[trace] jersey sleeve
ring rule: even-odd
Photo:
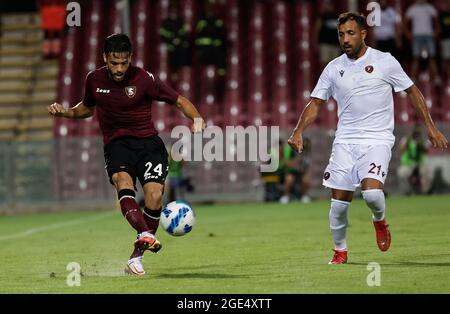
[[[325,68],[320,76],[318,81],[314,89],[311,94],[311,97],[316,98],[318,98],[327,101],[332,95],[332,87],[333,85],[331,73],[331,68],[330,64],[325,67]]]
[[[402,67],[398,61],[390,55],[383,63],[386,68],[386,79],[388,83],[392,86],[395,92],[403,91],[414,85],[413,81],[409,77],[404,71]]]
[[[82,102],[84,106],[89,107],[93,107],[96,105],[95,100],[92,89],[92,77],[91,73],[88,73],[85,80],[85,84],[83,101]]]
[[[175,104],[180,94],[163,82],[157,77],[151,73],[147,72],[148,76],[148,93],[151,98],[155,100],[165,102],[169,104]]]

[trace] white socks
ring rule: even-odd
[[[330,221],[330,227],[332,235],[336,250],[347,250],[346,235],[346,230],[348,223],[348,208],[351,203],[343,201],[331,199],[331,206],[329,215]]]
[[[368,190],[362,191],[362,195],[367,205],[372,211],[373,217],[373,221],[380,221],[384,219],[385,215],[385,197],[383,191],[380,189],[371,189],[373,190]]]
[[[336,250],[347,250],[346,231],[348,224],[348,209],[351,202],[342,201],[334,199],[331,199],[331,206],[329,215],[331,231]],[[373,221],[380,221],[384,219],[385,215],[385,197],[383,191],[379,189],[374,189],[370,190],[362,191],[362,195],[367,205],[372,210]]]

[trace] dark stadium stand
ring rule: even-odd
[[[166,81],[196,103],[208,120],[218,125],[251,124],[277,124],[283,129],[292,127],[306,102],[320,72],[317,57],[317,46],[312,27],[322,0],[315,5],[310,1],[216,1],[217,12],[225,22],[228,40],[226,85],[223,100],[217,92],[217,74],[211,69],[203,68],[195,63],[195,50],[193,56],[193,67],[182,68],[178,81],[172,82],[166,46],[160,40],[158,32],[160,23],[168,14],[168,0],[156,1],[135,0],[131,4],[131,29],[131,35],[135,48],[134,63],[144,67]],[[68,43],[76,41],[73,45],[66,45],[66,53],[73,53],[73,59],[61,58],[61,68],[64,73],[59,79],[59,94],[69,103],[75,103],[82,95],[82,80],[89,70],[102,65],[101,52],[102,40],[107,34],[121,30],[118,1],[108,8],[99,0],[88,4],[83,12],[86,23],[82,30],[70,30],[67,39]],[[168,131],[175,125],[185,122],[181,115],[168,106],[156,104],[153,112],[156,125],[160,131]],[[419,83],[430,104],[432,115],[441,120],[444,103],[438,93],[446,94],[444,89],[435,90],[424,75]],[[415,121],[414,113],[402,96],[398,95],[396,122],[401,123],[411,123]],[[199,9],[195,1],[182,1],[180,12],[192,30],[195,24]],[[330,103],[316,125],[334,129],[336,122],[336,104]],[[97,134],[98,130],[83,131],[78,127],[69,127],[70,122],[64,121],[68,131],[67,135],[86,134]],[[407,1],[397,0],[396,7],[405,10]],[[83,50],[72,51],[81,45]],[[90,128],[86,123],[81,128]],[[73,74],[71,67],[78,70]],[[345,10],[345,4],[338,9]],[[83,64],[82,70],[77,64]],[[70,84],[66,86],[68,77]]]
[[[216,14],[224,21],[227,39],[227,59],[223,96],[218,88],[218,75],[214,67],[200,66],[196,58],[196,50],[192,50],[192,66],[180,68],[177,78],[173,80],[166,47],[159,35],[160,24],[168,14],[170,0],[130,0],[130,36],[134,45],[133,62],[158,76],[194,102],[209,123],[223,127],[229,125],[279,125],[283,136],[287,136],[305,105],[320,73],[317,44],[313,26],[324,0],[312,1],[257,1],[221,0],[215,1]],[[51,118],[47,114],[45,107],[55,100],[67,106],[72,106],[80,100],[83,94],[85,76],[90,71],[103,65],[101,52],[104,38],[111,33],[123,31],[121,0],[83,1],[82,27],[69,27],[63,43],[63,51],[59,60],[42,60],[40,54],[41,34],[38,14],[2,14],[2,34],[0,42],[0,140],[55,140],[56,149],[50,159],[56,163],[52,179],[53,192],[61,199],[89,199],[101,195],[108,197],[112,194],[103,169],[102,145],[99,138],[100,132],[95,118],[79,121]],[[191,163],[187,172],[194,173],[199,170],[209,174],[196,190],[205,195],[222,192],[223,183],[232,183],[226,193],[243,192],[247,187],[260,185],[258,166],[252,163],[228,164]],[[322,171],[327,159],[337,120],[335,103],[330,100],[310,133],[314,144],[313,151],[318,152],[311,182],[312,186],[320,186]],[[430,83],[425,68],[418,83],[426,98],[434,119],[438,121],[450,121],[450,82],[438,88]],[[158,130],[167,138],[175,125],[189,125],[188,121],[173,107],[155,102],[153,109],[153,119]],[[401,134],[417,121],[416,114],[405,94],[395,94],[396,122]],[[193,41],[200,9],[198,0],[186,0],[179,3],[178,9],[188,26]],[[397,10],[404,13],[410,2],[406,0],[392,0]],[[410,61],[408,42],[401,63],[408,72]],[[342,12],[348,10],[348,1],[340,1],[337,9]],[[366,2],[359,0],[359,9],[365,13]],[[391,165],[396,165],[396,156]],[[388,184],[395,184],[395,178]],[[367,41],[372,44],[372,36]]]

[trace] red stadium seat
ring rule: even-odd
[[[326,104],[324,108],[322,109],[320,119],[320,125],[330,130],[336,130],[337,126],[338,119],[337,114],[337,103],[333,100],[335,99],[330,99]]]
[[[84,37],[90,39],[83,42],[83,56],[82,58],[84,67],[82,73],[84,79],[88,73],[96,69],[105,63],[102,59],[102,53],[103,43],[101,38],[106,37],[101,26],[104,19],[104,10],[100,1],[91,2],[87,16]],[[95,136],[101,134],[96,116],[86,120],[78,120],[78,130],[77,135],[82,136]]]
[[[441,116],[443,121],[449,122],[450,120],[450,80],[442,90],[442,98],[441,96],[442,104],[442,114]]]
[[[247,123],[251,125],[268,125],[270,116],[267,82],[269,73],[266,61],[266,57],[267,49],[269,44],[266,39],[267,25],[267,18],[264,13],[264,3],[259,1],[255,1],[251,3],[249,22],[247,51],[248,69],[248,98],[247,102],[248,112],[248,118]]]
[[[197,20],[198,6],[197,8],[198,2],[199,1],[191,0],[183,0],[185,1],[180,1],[179,5],[180,7],[180,13],[188,27],[189,32],[192,34],[195,29],[195,25]]]
[[[404,124],[411,124],[415,123],[416,117],[414,109],[406,93],[405,92],[401,92],[394,95],[394,111],[395,123],[399,125]]]
[[[217,95],[216,90],[218,79],[217,71],[215,66],[211,65],[200,68],[200,92],[199,109],[200,113],[204,118],[207,124],[208,125],[212,125],[217,123],[220,104]]]
[[[291,63],[289,49],[289,12],[288,3],[281,1],[271,3],[272,21],[272,29],[273,29],[271,41],[274,45],[272,65],[273,69],[271,74],[272,80],[271,95],[272,93],[272,125],[279,125],[281,129],[286,129],[291,126],[290,116],[292,113],[291,81],[290,76]]]
[[[123,32],[122,24],[123,22],[123,15],[122,17],[123,9],[123,3],[125,3],[121,0],[111,0],[110,3],[104,3],[103,6],[103,10],[106,6],[109,10],[108,15],[108,34],[121,33]],[[99,2],[101,1],[96,1]]]
[[[80,100],[81,94],[82,83],[84,79],[81,74],[77,71],[77,62],[75,61],[82,59],[82,50],[77,48],[79,47],[82,39],[82,32],[81,28],[73,27],[68,32],[63,43],[63,56],[60,60],[60,69],[58,83],[57,101],[67,108],[72,106]],[[54,132],[55,137],[75,136],[76,128],[75,123],[76,122],[62,119],[55,119]]]
[[[291,124],[295,125],[299,115],[306,105],[310,98],[310,94],[315,84],[315,74],[318,65],[317,58],[313,58],[312,52],[316,49],[312,30],[312,21],[314,20],[311,3],[307,1],[295,2],[295,27],[294,31],[295,33],[295,54],[297,62],[295,64],[295,81],[296,101],[291,118]]]
[[[437,90],[435,89],[430,81],[429,77],[429,73],[422,73],[419,79],[420,81],[418,85],[424,96],[427,107],[430,112],[430,114],[434,120],[441,120],[440,114],[441,115],[437,94]]]
[[[228,41],[230,46],[228,51],[227,62],[227,79],[225,89],[225,100],[223,106],[223,116],[224,118],[223,125],[240,125],[246,121],[246,116],[245,107],[242,103],[244,87],[243,66],[243,57],[241,53],[242,45],[242,30],[239,22],[240,14],[239,0],[232,0],[227,2],[228,8],[225,23],[227,30]]]
[[[145,69],[149,69],[150,65],[148,61],[150,58],[150,50],[148,46],[149,38],[151,30],[150,27],[150,2],[146,0],[137,0],[132,3],[131,12],[131,16],[137,17],[130,19],[131,25],[131,37],[133,44],[134,50],[133,57],[133,61],[136,66],[141,67]]]
[[[158,35],[154,37],[153,45],[157,48],[154,56],[158,63],[151,71],[160,78],[164,82],[172,86],[170,79],[170,73],[167,48],[165,44],[160,39]],[[174,108],[171,108],[170,105],[164,103],[154,102],[152,112],[153,116],[153,120],[158,131],[170,131],[173,125]],[[153,30],[159,35],[159,26],[164,19],[168,16],[169,0],[163,0],[157,2],[154,8],[156,14],[153,15],[156,25],[158,25],[158,29]]]

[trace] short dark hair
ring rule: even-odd
[[[112,52],[117,53],[132,53],[132,45],[130,39],[126,34],[121,33],[117,33],[109,36],[105,39],[104,46],[104,53],[107,55]]]
[[[360,27],[361,29],[365,30],[367,29],[367,25],[365,16],[363,14],[352,12],[347,12],[339,15],[338,20],[338,27],[350,20],[354,20]]]

